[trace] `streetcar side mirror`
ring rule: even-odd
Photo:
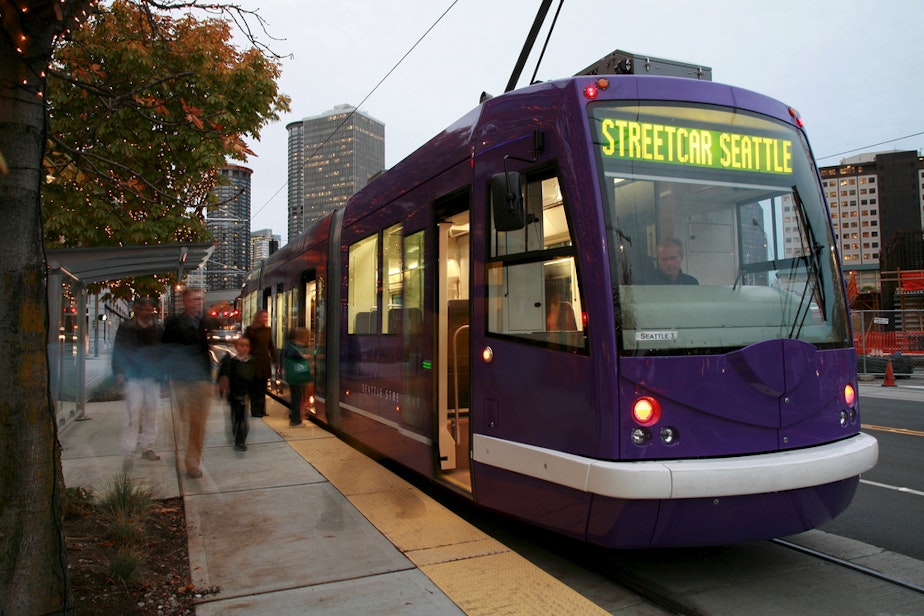
[[[512,231],[522,229],[525,225],[525,210],[522,189],[522,182],[521,175],[516,172],[506,172],[492,176],[489,183],[494,219],[494,228],[498,231]]]

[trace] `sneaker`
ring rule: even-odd
[[[245,452],[247,451],[247,445],[245,444],[235,444],[234,448],[236,451]]]
[[[201,470],[197,469],[193,469],[186,472],[189,478],[196,479],[201,478],[203,474]]]
[[[300,421],[296,422],[291,422],[290,420],[290,427],[296,427],[301,426],[304,424]]]
[[[151,461],[156,461],[162,458],[152,450],[148,450],[142,453],[142,458]]]

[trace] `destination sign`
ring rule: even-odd
[[[604,157],[668,164],[686,165],[726,170],[734,170],[759,173],[792,174],[792,141],[764,136],[609,118],[603,118],[600,125],[602,139],[599,145]]]

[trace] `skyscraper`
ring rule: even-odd
[[[240,289],[243,285],[246,273],[249,269],[251,192],[252,169],[236,165],[229,165],[218,170],[222,179],[213,189],[218,201],[218,207],[207,214],[206,225],[212,233],[216,246],[208,265],[206,279],[208,290],[212,291],[219,290]]]
[[[365,186],[371,177],[384,169],[384,124],[348,105],[338,105],[333,109],[317,116],[288,124],[288,237],[290,242],[315,221],[331,210],[343,205],[350,196]]]
[[[281,239],[279,235],[274,235],[271,229],[252,230],[251,235],[250,268],[257,268],[261,262],[278,250]]]

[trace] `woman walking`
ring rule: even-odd
[[[262,417],[267,415],[265,401],[268,380],[272,375],[272,367],[276,362],[276,352],[273,342],[272,330],[269,324],[269,315],[267,310],[259,310],[255,313],[251,323],[244,332],[244,336],[251,341],[251,353],[257,369],[257,383],[251,399],[251,417]]]

